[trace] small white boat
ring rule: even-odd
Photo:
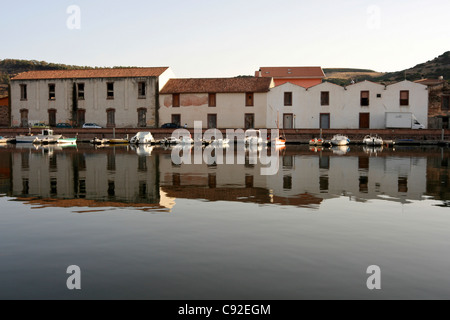
[[[167,145],[175,145],[180,144],[181,140],[177,138],[173,137],[167,137],[169,138],[164,138],[164,140],[162,140],[162,144]]]
[[[106,139],[98,139],[96,136],[94,139],[90,141],[92,143],[90,144],[98,145],[102,145],[109,144],[110,140]]]
[[[338,134],[339,135],[335,135],[331,140],[331,144],[335,146],[345,146],[349,144],[350,143],[350,139],[346,136]]]
[[[365,144],[369,146],[382,146],[383,144],[383,139],[377,135],[371,136],[373,135],[368,135],[364,137],[363,142]]]
[[[262,136],[261,130],[249,129],[245,132],[245,141],[244,141],[246,145],[256,145],[267,144],[267,140],[263,139],[263,134]]]
[[[191,136],[182,136],[180,139],[180,144],[187,145],[195,144],[194,143],[194,141]]]
[[[0,138],[0,144],[4,144],[8,143],[10,139],[2,137],[1,135]]]
[[[63,136],[61,135],[54,135],[54,134],[53,130],[49,129],[43,129],[41,133],[42,134],[36,135],[31,134],[26,135],[22,135],[16,136],[16,143],[29,143],[48,144],[57,143],[58,139],[59,139]]]
[[[219,139],[215,140],[212,140],[210,143],[210,145],[215,146],[228,146],[230,141],[229,139]]]
[[[130,144],[137,144],[135,145],[144,144],[153,144],[155,143],[155,139],[154,138],[150,132],[139,132],[130,140]]]
[[[322,146],[324,142],[325,141],[321,138],[315,138],[310,140],[309,145],[314,146]]]

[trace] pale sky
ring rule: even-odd
[[[0,23],[1,37],[0,58],[29,59],[68,64],[106,67],[117,66],[170,66],[178,77],[230,77],[240,75],[252,75],[261,66],[309,66],[365,68],[383,72],[401,70],[432,59],[450,49],[450,0],[370,0],[317,0],[313,1],[285,0],[270,1],[266,0],[174,0],[152,1],[130,0],[126,1],[108,0],[8,1],[0,0]],[[80,9],[79,16],[74,11],[66,12],[72,4]]]

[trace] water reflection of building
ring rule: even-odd
[[[81,200],[90,200],[106,202],[110,205],[125,203],[132,205],[152,205],[159,206],[160,199],[158,177],[158,157],[140,157],[126,149],[107,149],[95,152],[69,151],[55,151],[52,147],[48,149],[42,148],[37,149],[29,148],[12,153],[12,169],[13,173],[12,186],[12,195],[18,197],[33,197],[57,199],[78,199],[81,205],[89,203]]]
[[[169,154],[163,155],[160,162],[161,178],[161,188],[172,197],[181,198],[204,199],[212,201],[240,201],[260,203],[274,203],[298,206],[319,206],[323,200],[340,196],[349,196],[358,201],[388,198],[392,201],[422,200],[427,193],[427,153],[419,152],[415,154],[391,151],[375,153],[372,157],[361,149],[349,153],[344,156],[339,156],[330,151],[313,153],[304,150],[284,153],[280,158],[280,169],[275,176],[260,176],[260,164],[250,165],[247,153],[245,165],[228,164],[209,166],[205,164],[176,166],[171,163]]]
[[[177,199],[203,199],[207,201],[229,201],[309,207],[317,207],[325,200],[346,195],[357,202],[375,199],[403,202],[410,200],[423,200],[424,194],[440,200],[450,200],[448,160],[450,153],[447,149],[425,149],[384,150],[370,155],[361,148],[355,148],[343,155],[338,155],[329,150],[313,152],[306,148],[289,148],[280,155],[278,174],[271,176],[262,176],[260,160],[252,164],[249,152],[243,158],[243,163],[238,165],[236,155],[233,164],[209,164],[176,165],[172,162],[171,151],[160,148],[151,148],[146,152],[123,148],[95,149],[91,148],[60,151],[53,149],[19,149],[12,151],[0,151],[0,193],[11,195],[31,203],[48,206],[71,207],[132,207],[158,209],[175,207]]]

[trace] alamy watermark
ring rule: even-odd
[[[380,267],[376,265],[371,265],[373,266],[369,266],[367,270],[367,274],[371,274],[367,281],[367,288],[370,290],[381,290],[381,269]]]
[[[66,25],[69,30],[77,30],[81,29],[81,8],[77,5],[70,5],[66,10],[66,12],[69,16],[66,21]]]
[[[66,272],[67,274],[71,274],[68,278],[66,282],[66,285],[69,290],[81,290],[81,268],[76,265],[72,265],[68,267]]]
[[[248,161],[250,165],[255,165],[259,163],[261,166],[261,175],[268,176],[277,174],[279,170],[279,149],[276,142],[279,135],[279,130],[273,129],[269,130],[265,129],[257,130],[227,129],[225,136],[219,129],[209,129],[203,135],[202,122],[197,120],[194,125],[194,137],[192,137],[190,132],[186,129],[177,129],[172,134],[172,138],[180,143],[178,146],[172,150],[171,158],[174,165],[188,164],[201,164],[214,165],[226,164],[230,165],[246,163],[246,155],[248,154]],[[205,140],[209,144],[206,148],[202,147]],[[183,141],[187,141],[184,145]]]

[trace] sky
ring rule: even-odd
[[[170,66],[177,77],[231,77],[239,75],[253,75],[255,71],[264,66],[320,66],[324,68],[363,68],[382,72],[399,71],[433,59],[450,49],[450,0],[398,0],[394,1],[376,0],[319,0],[311,1],[289,0],[167,0],[161,1],[121,0],[72,0],[8,1],[0,0],[0,26],[1,30],[0,59],[27,59],[74,65],[105,67],[120,66],[134,66],[147,67]]]

